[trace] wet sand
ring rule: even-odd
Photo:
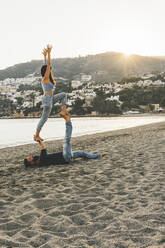
[[[88,152],[108,152],[107,156],[101,159],[95,160],[86,160],[80,159],[76,160],[70,165],[64,165],[34,168],[25,168],[23,165],[23,160],[26,156],[39,154],[39,148],[38,144],[27,145],[2,149],[0,151],[0,247],[11,248],[15,247],[66,248],[145,248],[143,247],[161,248],[165,247],[165,122],[127,129],[72,138],[72,144],[73,150],[83,149]],[[53,141],[45,143],[49,152],[61,151],[62,147],[62,141]]]

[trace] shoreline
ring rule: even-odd
[[[85,135],[89,136],[90,135],[95,135],[99,133],[103,133],[104,135],[104,133],[113,132],[120,130],[132,128],[134,127],[127,127],[129,128],[122,127],[122,128],[106,131],[100,131],[100,130],[96,132],[95,131],[93,132],[90,130],[88,134],[78,134],[74,136],[72,136],[72,140],[75,137],[80,137],[80,138]],[[33,145],[35,143],[32,139],[31,141],[26,141],[24,144],[24,141],[21,142],[17,144],[12,143],[14,144],[12,144],[6,145],[6,146],[2,144],[0,146],[0,152],[3,149],[7,149],[7,148],[20,146],[29,145]],[[64,139],[60,137],[55,139],[53,138],[47,138],[46,137],[45,142],[51,142],[59,140],[63,140]],[[155,123],[159,123],[159,122],[155,122],[148,124],[149,123],[145,124],[136,124],[135,128],[137,127],[149,125],[151,124],[151,125]],[[123,118],[132,117],[140,117],[138,116],[134,116],[136,115],[130,116],[124,116],[126,115],[122,116]],[[157,117],[156,115],[152,115],[153,117]],[[160,123],[163,122],[164,121],[160,121]],[[161,116],[165,116],[163,115],[158,115]],[[99,119],[100,121],[100,117],[98,117]],[[102,118],[106,118],[106,117],[102,117]],[[107,117],[109,119],[111,117]],[[34,119],[36,118],[31,118]],[[149,116],[151,116],[150,114]],[[121,117],[120,115],[119,117]],[[76,116],[75,118],[77,118]],[[87,116],[86,118],[88,118]],[[96,118],[95,116],[94,118]]]
[[[146,124],[128,128],[118,129],[119,130],[106,131],[90,134],[86,134],[78,136],[75,136],[71,138],[71,143],[74,147],[74,143],[78,144],[76,143],[79,141],[83,142],[86,140],[100,139],[100,138],[108,136],[109,137],[117,137],[121,135],[126,135],[129,133],[138,132],[136,131],[143,130],[147,130],[151,128],[151,129],[156,130],[163,126],[165,127],[165,122],[157,122],[159,123],[154,123]],[[22,149],[22,151],[26,150],[32,150],[32,152],[33,154],[36,149],[38,151],[39,146],[38,145],[36,142],[32,142],[32,143],[25,144],[12,146],[5,147],[0,149],[1,152],[16,151]],[[54,146],[55,149],[58,149],[62,147],[64,138],[58,138],[60,139],[46,140],[44,142],[45,144],[48,149]],[[34,152],[33,150],[34,148]]]
[[[0,166],[1,181],[0,196],[0,246],[4,247],[47,248],[52,248],[56,247],[61,248],[67,247],[72,248],[78,247],[105,248],[114,248],[118,247],[131,248],[163,248],[165,244],[165,216],[164,212],[165,200],[164,194],[165,184],[165,168],[164,164],[165,156],[165,122],[142,125],[141,126],[95,134],[72,138],[72,150],[84,150],[88,152],[107,152],[109,154],[101,159],[89,160],[78,159],[74,160],[72,164],[66,165],[30,168],[25,169],[23,165],[23,160],[26,156],[39,154],[40,150],[38,144],[26,145],[1,149]],[[63,140],[45,142],[48,152],[49,153],[61,151]]]
[[[127,114],[118,114],[102,115],[72,115],[72,118],[84,118],[88,117],[92,118],[96,118],[96,117],[100,118],[104,117],[102,118],[121,117],[134,117],[138,116],[136,117],[143,116],[164,116],[165,114],[165,113],[161,113],[156,112],[152,113],[137,113],[133,114],[135,113]],[[15,119],[40,119],[41,117],[42,116],[34,117],[29,117],[23,116],[25,117],[0,117],[0,120],[6,120],[10,119],[14,120]],[[58,115],[54,115],[56,116],[52,116],[48,117],[51,119],[52,118],[62,118]]]

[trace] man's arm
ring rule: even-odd
[[[40,160],[45,159],[47,156],[46,146],[45,145],[43,141],[42,141],[38,138],[36,141],[39,143],[41,151],[40,156]]]
[[[46,148],[46,147],[43,141],[39,140],[36,142],[39,142],[40,148],[41,150],[45,150]]]

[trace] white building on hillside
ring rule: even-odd
[[[145,79],[146,79],[156,76],[153,74],[147,73],[149,74],[145,74],[140,78]]]
[[[82,85],[82,82],[77,80],[72,80],[71,84],[72,88],[77,88]]]
[[[87,82],[91,80],[92,80],[92,76],[90,75],[85,74],[81,74],[81,81],[83,81]]]
[[[119,99],[119,95],[115,95],[117,96],[112,96],[108,98],[106,98],[106,101],[116,101],[120,103],[122,103]]]

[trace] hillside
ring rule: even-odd
[[[120,80],[124,77],[135,75],[141,75],[145,73],[156,71],[165,71],[165,57],[149,57],[145,56],[133,55],[127,57],[121,53],[112,52],[102,53],[103,54],[89,55],[84,57],[68,58],[64,58],[52,59],[52,65],[55,76],[69,78],[67,79],[71,80],[77,75],[81,73],[91,74],[96,81],[109,81]],[[0,71],[0,80],[4,80],[6,78],[19,78],[24,77],[31,73],[40,74],[40,68],[42,64],[42,60],[34,60],[26,63],[17,64]]]

